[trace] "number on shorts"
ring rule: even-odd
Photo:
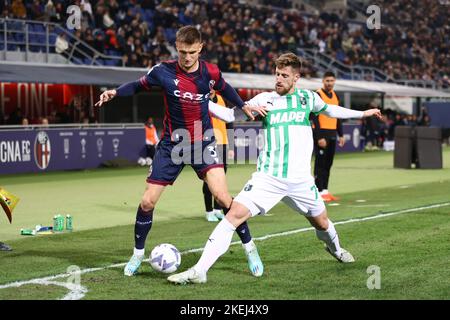
[[[248,184],[244,187],[244,191],[250,191],[252,189],[253,185],[249,184]]]
[[[218,156],[217,152],[216,151],[215,146],[209,146],[207,147],[210,152],[210,153],[213,158],[217,158]]]

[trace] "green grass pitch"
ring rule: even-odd
[[[208,282],[203,285],[174,286],[168,283],[165,275],[153,271],[147,262],[142,265],[140,274],[131,278],[123,276],[123,265],[132,253],[134,220],[137,206],[145,186],[146,168],[115,169],[6,176],[0,177],[0,185],[21,198],[10,225],[4,215],[0,215],[0,240],[12,245],[14,252],[0,252],[0,300],[17,299],[60,299],[64,297],[80,297],[84,299],[329,299],[450,299],[449,245],[450,241],[450,148],[444,150],[444,170],[405,170],[393,168],[393,153],[383,152],[336,155],[330,180],[330,190],[341,198],[339,205],[327,206],[331,218],[337,225],[342,245],[356,257],[356,263],[349,265],[340,264],[325,252],[322,244],[311,230],[285,234],[285,232],[310,227],[305,219],[282,204],[277,205],[268,215],[251,219],[249,224],[265,266],[265,272],[262,278],[253,278],[247,269],[245,255],[240,245],[234,244],[208,273]],[[148,254],[156,244],[167,242],[174,244],[181,252],[201,248],[216,224],[205,221],[201,187],[201,183],[190,168],[186,168],[173,187],[167,188],[155,211],[155,221],[146,245]],[[53,214],[71,214],[74,218],[74,231],[70,233],[30,237],[20,236],[20,228],[31,228],[38,224],[51,226]],[[229,167],[228,184],[231,194],[236,196],[254,170],[254,165],[237,165]],[[83,272],[80,277],[81,294],[64,286],[70,278],[66,274],[68,266],[77,265]],[[202,253],[198,252],[182,254],[181,271],[193,265]],[[380,289],[369,289],[372,273],[374,267],[379,269]]]

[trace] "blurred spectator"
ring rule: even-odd
[[[81,0],[81,7],[82,11],[87,13],[90,17],[93,17],[93,13],[91,4],[89,0]]]
[[[156,1],[150,0],[141,1],[93,0],[79,0],[75,2],[83,11],[82,29],[75,32],[76,36],[87,42],[99,51],[124,57],[125,65],[147,67],[150,61],[154,64],[166,59],[175,58],[174,35],[176,29],[185,24],[195,24],[201,29],[205,37],[204,57],[213,62],[222,62],[227,72],[244,72],[273,73],[271,62],[279,54],[288,50],[296,51],[298,47],[317,50],[333,57],[344,64],[368,66],[380,69],[393,79],[404,79],[426,81],[433,80],[439,88],[450,88],[450,39],[448,35],[448,10],[437,1],[422,1],[400,0],[396,1],[380,0],[378,4],[383,8],[383,29],[368,30],[365,25],[347,21],[344,14],[332,12],[306,13],[304,9],[296,10],[284,10],[292,7],[292,1],[286,0],[269,1],[263,0],[263,5],[254,6],[239,0],[222,1],[188,2],[184,0]],[[23,0],[14,0],[5,4],[1,16],[34,19],[40,19],[45,0],[27,1],[28,15]],[[45,18],[60,23],[65,19],[65,9],[74,1],[64,0],[47,0],[44,11]],[[301,70],[305,77],[317,77],[317,70],[311,65]],[[79,45],[80,49],[92,54],[89,49]],[[363,79],[374,81],[370,74]],[[227,60],[228,55],[234,58]]]
[[[30,11],[35,20],[42,21],[45,19],[44,11],[44,7],[41,5],[40,0],[33,0],[33,2],[30,8]]]
[[[74,121],[73,118],[71,114],[70,109],[68,105],[63,106],[63,110],[56,113],[56,119],[60,120],[57,122],[59,123],[66,124],[75,122]]]
[[[83,124],[89,124],[90,122],[90,118],[87,116],[83,114],[83,116],[81,122]]]
[[[68,111],[73,122],[79,123],[83,122],[85,118],[88,118],[87,105],[85,99],[80,95],[75,95],[68,107]]]
[[[13,0],[11,6],[11,11],[14,17],[17,18],[22,19],[26,19],[27,17],[27,13],[25,5],[24,5],[22,0]],[[35,18],[34,15],[33,18]]]
[[[8,119],[6,120],[6,124],[11,125],[18,125],[22,123],[23,116],[22,111],[20,108],[16,108],[10,113]]]
[[[428,114],[426,114],[421,118],[420,119],[417,124],[420,126],[430,126],[430,122],[431,122],[430,118]]]
[[[385,139],[384,132],[385,129],[384,124],[382,121],[375,118],[364,118],[363,121],[362,133],[365,138],[365,150],[377,150],[381,148]]]
[[[417,125],[420,126],[430,126],[430,118],[428,114],[427,110],[425,107],[421,107],[420,111],[420,115],[418,119],[417,120]]]
[[[55,43],[55,51],[60,54],[67,58],[68,57],[68,53],[67,51],[69,47],[69,43],[66,39],[66,35],[64,33],[60,33],[57,37]]]
[[[44,12],[44,20],[50,22],[57,22],[57,15],[56,8],[52,0],[48,0],[47,4],[45,5]]]
[[[40,124],[44,127],[49,127],[49,122],[48,118],[45,117],[41,119],[41,123]]]

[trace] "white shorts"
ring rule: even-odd
[[[314,178],[310,176],[297,180],[280,179],[261,172],[255,172],[239,194],[233,200],[240,203],[250,210],[252,216],[266,213],[275,206],[278,202],[282,201],[297,212],[309,217],[314,217],[320,215],[325,209],[324,203],[315,185]]]

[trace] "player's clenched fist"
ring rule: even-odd
[[[112,89],[114,90],[108,90],[104,92],[100,95],[100,100],[94,105],[100,107],[105,103],[113,99],[117,94],[116,90]]]
[[[382,119],[382,115],[380,110],[375,108],[376,109],[371,109],[364,111],[364,113],[363,117],[369,117],[374,116],[381,120]]]

